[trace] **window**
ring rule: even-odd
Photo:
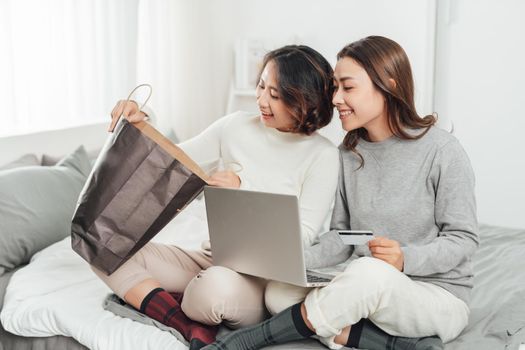
[[[137,16],[138,0],[45,0],[5,0],[0,2],[0,136],[12,135],[108,121],[109,113],[115,102],[132,89],[136,81],[137,33]]]

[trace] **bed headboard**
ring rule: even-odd
[[[96,124],[58,130],[41,132],[30,134],[6,137],[0,138],[0,164],[6,163],[18,158],[23,155],[29,153],[36,154],[39,158],[44,154],[55,156],[61,156],[69,153],[82,143],[88,152],[98,150],[102,147],[108,134],[107,131],[108,123],[100,123]]]

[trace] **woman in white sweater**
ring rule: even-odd
[[[329,212],[336,188],[339,163],[337,148],[315,131],[331,122],[333,111],[331,101],[333,90],[333,72],[328,62],[316,51],[308,47],[293,45],[271,51],[265,57],[256,92],[260,114],[237,112],[219,119],[199,135],[178,145],[199,164],[207,164],[221,159],[225,164],[238,163],[241,171],[219,171],[211,176],[210,185],[296,195],[299,199],[303,238],[306,245],[311,245],[316,238]],[[231,327],[240,327],[260,322],[265,317],[264,293],[265,283],[260,279],[239,274],[226,268],[213,266],[210,250],[191,251],[175,246],[149,243],[109,277],[93,267],[94,272],[118,295],[137,309],[157,320],[180,331],[189,342],[191,348],[199,348],[215,339],[216,328],[202,325],[216,325],[224,322]],[[121,114],[131,121],[142,120],[145,116],[134,102],[119,101],[111,114],[115,122]]]

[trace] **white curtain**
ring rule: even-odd
[[[157,115],[156,126],[165,133],[174,132],[178,139],[184,140],[200,132],[221,115],[222,111],[218,112],[214,109],[214,102],[210,99],[215,89],[213,71],[224,69],[217,65],[210,51],[209,20],[212,15],[210,8],[215,0],[139,0],[138,31],[137,81],[150,83],[154,90],[149,104]]]
[[[137,38],[138,0],[0,0],[0,136],[10,135],[89,124],[109,120],[109,112],[117,100],[124,98],[137,81]]]
[[[136,71],[137,81],[151,84],[153,88],[153,94],[147,105],[155,112],[156,118],[155,123],[157,128],[165,133],[171,130],[170,116],[174,115],[175,106],[180,105],[175,85],[176,81],[172,79],[177,65],[177,55],[175,50],[174,27],[177,22],[173,15],[178,13],[177,8],[181,1],[151,0],[139,0],[139,7],[137,23],[137,67]]]

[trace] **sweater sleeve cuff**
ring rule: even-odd
[[[404,256],[403,258],[404,260],[403,273],[407,275],[415,275],[415,272],[418,266],[418,258],[417,249],[414,247],[407,246],[405,247],[401,247]]]
[[[239,188],[245,190],[251,190],[252,188],[251,184],[247,181],[243,175],[244,174],[238,173],[237,176],[238,174],[241,183]]]

